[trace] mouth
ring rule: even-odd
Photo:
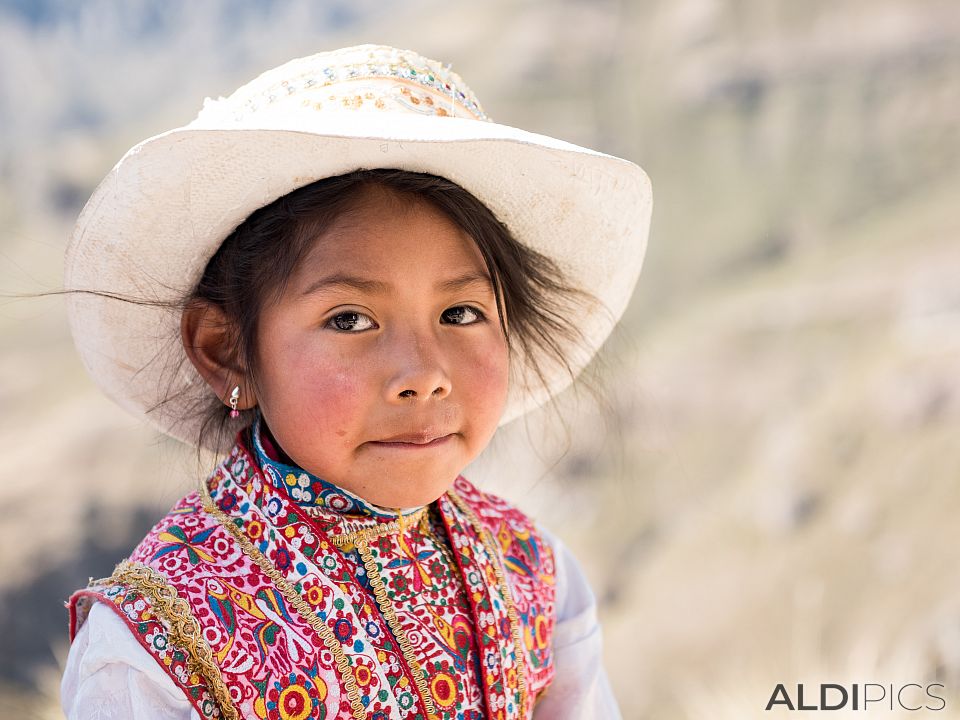
[[[383,440],[371,441],[368,444],[378,447],[389,449],[409,449],[413,450],[437,447],[444,444],[453,438],[455,434],[451,433],[440,435],[429,433],[414,433],[394,436]]]

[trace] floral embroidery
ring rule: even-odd
[[[327,717],[326,706],[321,703],[326,699],[327,688],[323,680],[318,678],[314,668],[311,675],[303,675],[294,672],[283,678],[274,680],[266,694],[267,720],[305,720],[315,718],[322,720]]]
[[[241,441],[209,480],[206,491],[227,526],[202,509],[197,493],[184,498],[130,556],[166,576],[191,606],[241,717],[370,717],[427,719],[420,693],[425,689],[439,719],[527,718],[537,694],[550,682],[553,672],[549,649],[553,623],[553,557],[526,518],[503,502],[480,493],[461,477],[454,487],[468,514],[446,496],[401,531],[375,535],[384,522],[394,520],[361,510],[355,515],[312,503],[310,516],[266,467],[263,471]],[[173,659],[178,649],[161,623],[150,618],[150,605],[141,598],[128,608],[143,645],[160,661],[206,719],[219,712],[202,684]],[[426,677],[415,678],[371,591],[370,579],[356,548],[332,543],[338,535],[367,531],[373,531],[376,538],[364,546],[383,584],[386,598]],[[286,596],[239,545],[235,535],[244,538],[287,582]],[[328,646],[307,621],[321,623],[336,646]],[[105,590],[93,588],[85,593],[106,600]]]

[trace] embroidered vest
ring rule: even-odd
[[[159,662],[203,718],[400,718],[421,720],[457,717],[457,688],[465,676],[479,679],[482,708],[460,712],[463,718],[525,719],[554,676],[550,649],[554,618],[554,557],[526,515],[497,498],[481,492],[463,478],[429,508],[449,543],[466,601],[463,608],[445,604],[430,609],[434,631],[447,641],[437,646],[394,606],[383,583],[386,563],[418,563],[417,553],[390,560],[377,549],[394,535],[409,533],[402,519],[370,531],[354,532],[345,524],[325,526],[310,519],[284,491],[268,481],[241,441],[199,490],[180,500],[111,576],[75,593],[70,600],[70,637],[74,637],[94,601],[103,601],[124,620],[144,648]],[[475,658],[472,675],[461,659]]]

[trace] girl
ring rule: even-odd
[[[171,510],[109,578],[93,581],[69,600],[72,645],[61,689],[67,718],[609,718],[619,716],[601,664],[600,634],[591,592],[565,547],[509,504],[477,489],[459,474],[485,448],[497,428],[563,389],[602,343],[626,305],[640,269],[650,216],[650,182],[632,163],[491,122],[457,74],[412,52],[363,45],[296,60],[264,74],[225,99],[207,103],[194,123],[138,144],[121,160],[87,203],[68,251],[66,278],[73,335],[89,372],[111,397],[171,435],[225,455],[211,475]]]

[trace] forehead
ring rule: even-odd
[[[309,240],[310,248],[296,274],[313,275],[318,272],[347,271],[416,278],[428,273],[461,273],[466,270],[485,272],[486,268],[483,258],[474,240],[439,209],[424,199],[394,192],[378,186],[371,186],[360,191],[347,208],[327,227],[317,231]]]

